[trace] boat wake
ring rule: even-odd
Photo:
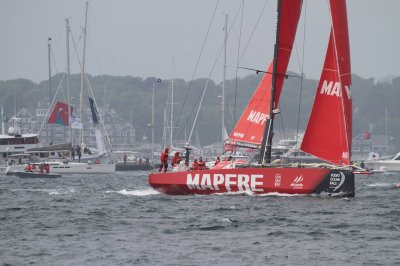
[[[65,189],[10,189],[10,191],[15,192],[28,192],[43,193],[47,193],[50,195],[62,195],[71,193],[75,193],[75,192],[74,188],[67,188]]]
[[[396,185],[392,183],[374,183],[372,184],[368,184],[365,186],[370,187],[376,187],[380,188],[393,187]]]
[[[107,191],[107,193],[117,193],[126,196],[139,196],[137,197],[146,196],[161,194],[159,192],[153,189],[150,189],[146,188],[146,189],[128,190],[124,189],[117,191]]]

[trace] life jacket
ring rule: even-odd
[[[200,170],[199,167],[199,166],[198,162],[193,162],[192,167],[193,170]]]
[[[200,162],[199,160],[198,165],[199,170],[204,170],[206,168],[205,164],[206,163],[202,161]]]
[[[178,155],[174,155],[174,157],[172,159],[172,165],[174,166],[179,164],[181,160],[181,157]]]

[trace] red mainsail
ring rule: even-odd
[[[350,165],[351,151],[352,127],[351,77],[350,54],[346,7],[345,0],[330,0],[330,4],[332,21],[332,27],[325,61],[310,118],[301,146],[301,150],[329,162],[339,165]]]
[[[251,99],[230,135],[227,143],[245,147],[255,148],[259,148],[261,144],[264,132],[266,120],[269,116],[269,109],[271,96],[272,78],[273,63],[271,63],[268,68]],[[278,105],[280,96],[285,76],[293,45],[301,10],[302,0],[295,0],[291,1],[281,1],[281,16],[279,28],[279,38],[277,66],[277,74],[275,96],[275,109]]]

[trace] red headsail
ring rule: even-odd
[[[332,25],[328,48],[323,69],[317,91],[316,96],[310,118],[301,147],[302,150],[326,161],[339,165],[350,165],[351,151],[352,127],[352,112],[351,83],[350,53],[347,20],[347,16],[345,0],[330,0],[331,13],[332,19]]]
[[[267,118],[269,117],[269,110],[271,95],[273,63],[271,63],[268,68],[251,99],[230,135],[228,143],[246,147],[259,148],[261,144]],[[279,27],[279,40],[277,66],[277,75],[275,95],[275,107],[279,106],[278,105],[283,83],[291,53],[301,11],[302,0],[294,0],[290,1],[281,1],[281,15]]]

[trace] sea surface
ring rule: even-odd
[[[390,175],[356,176],[357,189],[355,198],[337,198],[317,196],[295,196],[274,194],[263,196],[243,194],[228,194],[208,196],[166,196],[155,191],[147,184],[147,172],[118,172],[114,175],[67,176],[56,179],[24,179],[8,176],[0,176],[0,265],[243,265],[400,265],[400,190],[393,186],[400,181],[400,174]]]

